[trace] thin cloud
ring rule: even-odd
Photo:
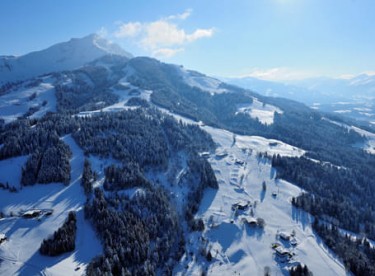
[[[256,68],[249,70],[250,72],[242,75],[238,77],[252,77],[265,80],[274,81],[279,81],[296,80],[303,79],[314,76],[315,75],[310,72],[308,72],[300,70],[296,70],[285,67],[277,67],[273,68],[267,69],[262,69]]]
[[[107,29],[104,27],[102,27],[95,33],[101,37],[106,38],[108,35],[109,34]]]
[[[193,42],[199,39],[206,37],[211,37],[215,31],[212,29],[197,29],[192,33],[188,34],[185,30],[180,28],[175,24],[171,23],[167,21],[160,20],[150,23],[144,25],[144,35],[141,41],[142,45],[146,48],[154,49],[163,46],[170,46],[181,45]]]
[[[128,22],[130,23],[121,24],[118,28],[114,33],[114,36],[117,38],[121,38],[134,37],[139,34],[142,30],[143,27],[141,23],[139,22]]]
[[[186,18],[190,17],[191,13],[192,13],[192,9],[187,9],[186,11],[180,14],[172,15],[165,18],[168,20],[177,20],[175,19],[183,20],[188,19]]]
[[[171,57],[178,53],[183,51],[186,44],[191,43],[203,38],[211,38],[214,34],[214,28],[203,29],[205,28],[199,28],[189,33],[178,25],[174,20],[186,20],[191,14],[193,10],[186,10],[184,13],[173,15],[151,22],[128,22],[120,24],[113,34],[117,39],[129,39],[134,42],[140,47],[155,56],[164,57]]]
[[[158,49],[153,52],[153,56],[159,57],[164,57],[168,58],[173,56],[179,52],[181,52],[185,50],[182,48],[175,48],[177,49],[169,48],[161,48],[159,49]]]

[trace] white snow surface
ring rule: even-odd
[[[18,189],[20,188],[21,175],[22,169],[27,160],[28,156],[18,156],[20,157],[15,157],[3,160],[0,160],[0,183],[7,184],[9,184],[10,187],[14,187]]]
[[[80,184],[84,158],[83,153],[71,136],[67,135],[61,139],[70,146],[73,153],[71,160],[71,182],[67,187],[60,183],[41,184],[25,187],[17,193],[10,193],[5,190],[0,190],[0,209],[5,213],[6,217],[0,220],[0,232],[5,234],[9,239],[0,245],[0,275],[84,275],[85,268],[92,258],[102,253],[102,247],[91,226],[83,217],[83,208],[86,198]],[[38,250],[43,239],[47,238],[62,225],[67,217],[69,211],[77,211],[77,226],[76,249],[72,252],[56,257],[41,256]],[[32,209],[53,209],[53,214],[39,219],[27,219],[19,217],[17,213]],[[13,217],[8,215],[12,213]]]
[[[244,104],[238,105],[237,113],[245,113],[249,114],[251,118],[257,119],[263,124],[268,125],[273,124],[274,120],[274,113],[276,112],[283,115],[283,111],[279,108],[275,106],[268,104],[266,104],[258,100],[257,98],[253,97],[253,103],[251,104]]]
[[[195,87],[200,89],[206,92],[208,92],[212,95],[214,94],[218,94],[228,92],[227,89],[221,88],[220,87],[221,81],[217,79],[210,77],[204,75],[193,71],[186,70],[182,68],[179,68],[181,75],[185,82],[187,84],[192,87]]]
[[[97,35],[93,34],[82,38],[74,38],[66,42],[56,44],[46,49],[30,53],[19,57],[9,56],[0,57],[0,83],[10,82],[27,79],[51,72],[57,72],[67,70],[72,70],[81,67],[87,63],[106,55],[111,54],[125,56],[131,59],[132,55],[123,50],[121,47],[104,39]]]
[[[29,117],[34,118],[39,118],[45,115],[48,111],[55,112],[56,110],[56,101],[54,85],[54,79],[48,76],[41,79],[41,83],[36,86],[28,87],[29,82],[23,83],[21,87],[15,89],[4,95],[0,96],[0,118],[5,120],[5,124],[15,120],[19,117],[25,114],[29,109],[35,107],[39,109]],[[34,81],[30,81],[31,84]],[[43,101],[45,103],[43,106]]]
[[[132,85],[126,81],[127,77],[123,77],[117,84],[111,88],[114,94],[116,94],[119,98],[118,102],[112,105],[108,106],[104,108],[91,111],[84,111],[79,113],[78,116],[90,116],[93,114],[103,112],[117,112],[132,109],[139,108],[136,106],[127,106],[126,104],[128,100],[134,97],[140,98],[150,102],[150,99],[152,92],[151,90],[144,90]]]

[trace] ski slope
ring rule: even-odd
[[[0,190],[0,208],[7,217],[0,219],[0,233],[4,233],[9,239],[0,245],[0,275],[83,275],[86,266],[93,257],[101,254],[102,250],[100,242],[90,224],[84,219],[83,208],[86,198],[80,184],[84,158],[83,153],[71,136],[67,135],[61,139],[70,146],[73,154],[71,161],[71,182],[67,187],[60,183],[48,184],[39,184],[23,188],[17,193],[10,193],[5,190]],[[41,256],[38,250],[43,239],[47,238],[62,225],[67,217],[69,211],[77,211],[77,226],[76,251],[56,257]],[[32,209],[53,209],[53,214],[49,216],[43,216],[38,219],[27,219],[18,216],[19,212]]]

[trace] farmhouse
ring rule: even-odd
[[[292,257],[292,255],[289,250],[285,249],[283,246],[279,246],[275,248],[274,249],[276,253],[276,256],[280,262],[288,262]]]
[[[35,209],[36,210],[32,210],[24,211],[26,212],[22,213],[22,217],[25,218],[34,218],[40,216],[42,212],[41,210]]]
[[[280,232],[279,235],[280,239],[287,241],[291,240],[290,239],[290,235],[284,232]]]
[[[228,155],[227,151],[223,150],[221,151],[217,151],[216,153],[216,157],[221,158],[223,158],[227,156]]]
[[[250,206],[251,206],[250,202],[248,201],[241,201],[239,202],[238,202],[232,205],[232,210],[245,210]]]
[[[258,225],[257,219],[253,217],[246,217],[242,219],[243,222],[250,226],[255,227]]]
[[[210,157],[210,153],[208,152],[202,152],[200,155],[205,158],[206,158]]]
[[[235,162],[235,163],[239,165],[243,165],[244,163],[244,161],[240,159],[236,159]]]

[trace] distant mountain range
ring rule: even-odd
[[[274,97],[282,97],[302,102],[313,108],[323,111],[340,113],[352,118],[358,119],[371,122],[375,124],[375,75],[360,74],[360,75],[347,79],[335,78],[313,78],[293,81],[277,82],[263,80],[251,77],[233,78],[221,78],[222,80],[235,85],[261,93],[262,95]]]

